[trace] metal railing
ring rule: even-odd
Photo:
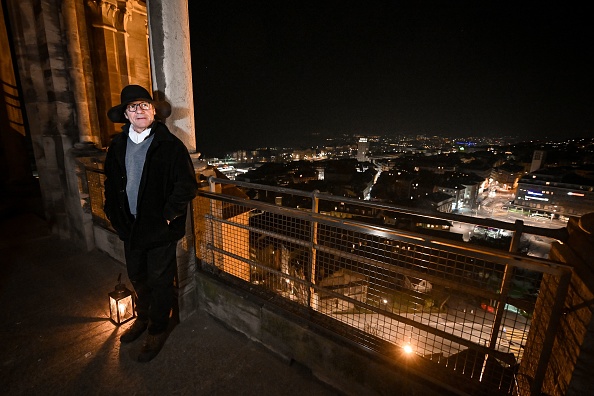
[[[544,274],[566,284],[571,273],[568,268],[546,260],[515,254],[522,231],[563,239],[565,230],[548,230],[525,226],[462,216],[421,213],[391,206],[333,196],[221,179],[210,178],[208,186],[200,191],[193,204],[196,251],[203,268],[225,276],[231,275],[237,286],[267,297],[276,304],[366,349],[388,357],[398,353],[409,354],[433,363],[445,372],[453,372],[488,393],[512,394],[531,325],[531,317],[538,297],[553,302],[549,323],[558,320],[566,289],[560,288],[550,296],[539,295],[540,283]],[[508,251],[473,245],[448,236],[446,232],[432,232],[445,220],[508,228],[514,233]],[[540,353],[532,388],[539,389],[548,360],[553,343],[546,341]],[[426,226],[412,230],[429,231],[432,235],[411,231],[397,222]],[[554,334],[543,334],[540,339],[551,340]]]
[[[104,188],[105,174],[103,170],[105,153],[102,153],[95,156],[77,158],[78,163],[81,165],[78,173],[81,195],[86,201],[83,206],[91,213],[93,223],[102,227],[114,231],[103,210],[103,204],[105,199],[104,192]]]

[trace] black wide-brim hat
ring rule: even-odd
[[[164,120],[171,115],[171,106],[168,102],[162,101],[155,101],[147,90],[141,86],[137,85],[128,85],[121,90],[121,103],[108,110],[107,115],[110,120],[115,123],[124,123],[128,122],[124,115],[128,104],[135,101],[146,101],[150,103],[154,106],[156,114],[155,113],[155,118],[159,120]]]

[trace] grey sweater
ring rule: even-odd
[[[150,134],[143,142],[137,144],[128,138],[128,143],[126,149],[126,154],[125,161],[127,181],[126,188],[130,210],[132,214],[136,217],[137,213],[137,205],[138,193],[146,156],[148,149],[150,146],[154,135]]]

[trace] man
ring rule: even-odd
[[[124,124],[122,131],[114,137],[107,152],[105,163],[105,199],[104,210],[113,227],[124,242],[125,256],[128,275],[137,296],[136,305],[137,319],[120,337],[121,342],[128,343],[138,339],[148,328],[148,333],[138,358],[139,362],[148,362],[158,354],[165,341],[169,317],[173,302],[173,285],[176,268],[176,242],[184,236],[188,203],[195,197],[197,186],[193,166],[185,145],[154,117],[163,119],[169,115],[171,109],[167,103],[154,101],[147,90],[137,85],[128,85],[121,92],[121,103],[108,111],[108,116],[111,121]]]

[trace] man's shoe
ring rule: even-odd
[[[143,321],[136,319],[134,323],[121,335],[120,340],[123,343],[128,343],[132,342],[141,336],[143,332],[147,329],[148,325],[148,321]]]
[[[137,360],[140,362],[148,362],[158,355],[167,337],[167,332],[162,333],[153,335],[152,334],[148,334],[142,347],[139,355]]]

